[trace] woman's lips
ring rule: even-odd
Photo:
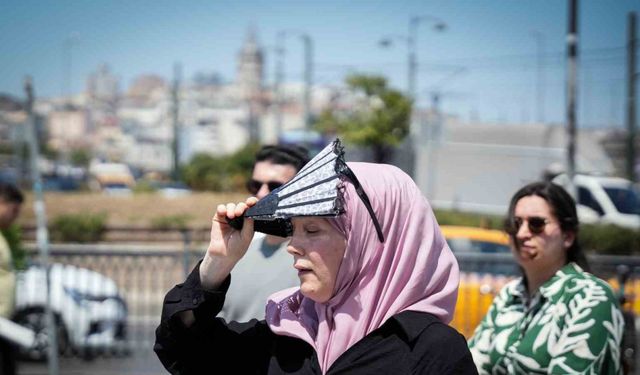
[[[520,252],[528,258],[532,259],[536,257],[538,253],[536,249],[533,247],[522,245],[520,247]]]
[[[294,267],[297,271],[298,269],[298,275],[301,275],[312,272],[311,271],[311,269],[298,265],[294,265]]]

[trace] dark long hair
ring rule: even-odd
[[[567,263],[574,262],[586,271],[590,270],[586,257],[583,252],[578,240],[579,224],[575,201],[567,191],[558,185],[546,181],[544,182],[534,182],[527,185],[518,190],[512,198],[509,206],[507,218],[505,225],[509,225],[513,222],[516,203],[521,199],[527,196],[538,196],[545,200],[551,208],[552,213],[558,221],[563,232],[572,232],[575,236],[573,243],[567,250]]]

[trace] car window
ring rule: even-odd
[[[583,187],[578,187],[578,203],[585,206],[590,208],[597,212],[600,216],[604,216],[604,211],[600,205],[595,199],[589,190]]]
[[[490,242],[482,241],[472,240],[468,238],[451,238],[446,240],[451,248],[455,253],[509,253],[509,249],[508,245],[499,244]]]
[[[624,188],[620,188],[606,187],[604,189],[607,194],[610,198],[619,212],[626,214],[640,214],[640,203],[636,194],[633,190]]]

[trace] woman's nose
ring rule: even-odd
[[[522,239],[527,238],[531,236],[531,233],[528,227],[528,222],[525,221],[524,220],[518,229],[516,236],[517,238]]]
[[[287,247],[287,252],[291,254],[292,255],[303,255],[304,251],[302,246],[300,246],[299,241],[296,237],[295,232],[289,243]]]
[[[286,249],[289,254],[294,255],[302,255],[303,253],[300,249],[294,246],[290,243],[287,247]]]
[[[270,192],[269,188],[267,184],[262,184],[262,185],[259,190],[256,194],[256,198],[261,199],[263,198],[270,193]]]

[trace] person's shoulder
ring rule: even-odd
[[[466,341],[462,335],[453,328],[443,322],[434,315],[424,312],[410,311],[406,311],[394,316],[407,339],[412,342],[420,341],[425,345],[433,344],[433,350],[437,351],[441,349],[440,345],[456,344],[466,346]]]
[[[522,277],[518,277],[514,279],[509,281],[499,290],[495,296],[493,303],[495,305],[502,305],[506,303],[511,300],[515,296],[522,296],[525,291],[524,285]]]
[[[583,270],[576,264],[570,263],[557,272],[550,282],[540,288],[542,294],[553,303],[565,305],[569,311],[578,311],[586,308],[590,309],[592,314],[607,316],[614,314],[616,310],[619,310],[617,299],[613,290],[607,282],[590,273]]]
[[[569,296],[575,296],[579,295],[583,296],[588,295],[595,295],[600,296],[601,299],[605,298],[609,300],[614,300],[615,296],[611,285],[605,281],[590,273],[581,269],[577,264],[570,264],[563,269],[567,278],[564,288],[564,292]]]
[[[415,373],[463,374],[478,374],[464,336],[432,314],[421,312],[405,312],[396,315],[396,320],[402,328],[411,349],[409,360],[414,362]]]

